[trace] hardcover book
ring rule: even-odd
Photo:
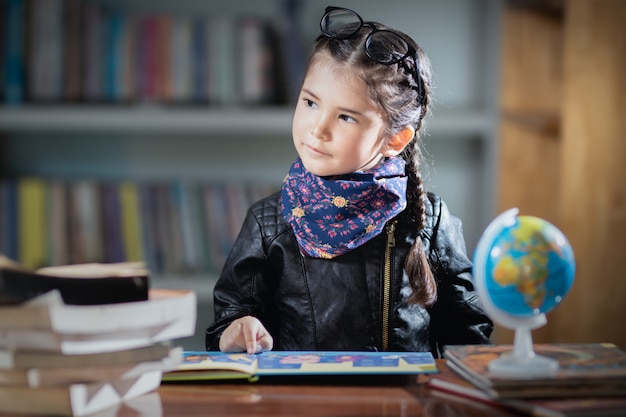
[[[310,351],[272,351],[255,354],[194,351],[185,351],[182,364],[175,370],[164,374],[163,381],[173,381],[247,378],[252,381],[259,377],[272,376],[335,375],[367,375],[416,374],[437,372],[435,360],[430,352],[388,352]]]
[[[626,353],[612,343],[592,343],[590,344],[538,344],[534,346],[535,353],[558,360],[560,367],[553,375],[541,378],[517,377],[506,377],[489,373],[488,366],[490,361],[513,350],[511,345],[464,345],[448,346],[444,352],[448,367],[494,398],[572,397],[579,396],[626,396]]]
[[[126,262],[107,264],[98,263],[57,266],[42,268],[35,270],[30,269],[0,254],[0,304],[18,304],[53,290],[58,290],[65,304],[78,305],[90,305],[118,303],[147,300],[149,288],[149,274],[141,262]]]
[[[0,413],[22,413],[42,415],[56,415],[79,416],[90,415],[108,409],[156,390],[160,386],[162,372],[157,370],[144,373],[136,377],[86,383],[77,383],[65,386],[34,388],[19,386],[0,386]]]
[[[73,354],[69,355],[53,352],[49,352],[38,350],[28,350],[0,349],[0,370],[7,369],[27,369],[40,368],[44,369],[57,368],[74,368],[90,366],[105,366],[137,364],[141,362],[149,361],[162,360],[169,356],[172,347],[169,341],[139,348],[109,352],[85,354]]]
[[[78,383],[86,383],[134,378],[151,371],[171,371],[182,363],[182,347],[175,347],[159,354],[158,349],[144,348],[128,351],[120,351],[113,354],[75,355],[66,356],[62,361],[56,362],[59,355],[52,353],[37,352],[38,360],[25,368],[15,367],[8,369],[0,369],[0,385],[19,386],[34,388],[67,386]]]
[[[143,301],[98,305],[67,305],[60,300],[57,293],[51,292],[27,303],[16,305],[0,306],[0,348],[33,349],[57,352],[65,354],[82,354],[108,352],[141,347],[164,341],[191,336],[195,331],[197,308],[196,294],[192,291],[184,290],[150,289],[148,299]]]
[[[439,373],[420,376],[420,380],[433,390],[433,396],[461,402],[465,399],[482,403],[492,407],[509,409],[536,417],[614,417],[626,415],[626,397],[575,397],[529,398],[523,399],[519,398],[499,399],[493,398],[484,391],[474,385],[449,368],[445,363],[439,363]]]

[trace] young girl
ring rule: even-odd
[[[481,308],[474,289],[460,221],[450,213],[440,197],[424,191],[419,168],[420,138],[429,106],[431,73],[428,58],[414,41],[405,34],[373,22],[365,22],[352,10],[328,7],[321,21],[321,32],[311,52],[293,121],[293,141],[299,157],[292,165],[279,192],[252,205],[214,290],[215,322],[207,329],[206,346],[208,350],[260,352],[266,350],[348,350],[431,351],[437,358],[446,344],[488,343],[493,324]]]

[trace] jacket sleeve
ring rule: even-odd
[[[224,330],[237,318],[250,315],[258,318],[268,327],[266,316],[268,315],[267,306],[271,306],[268,285],[266,278],[268,267],[264,242],[260,225],[254,211],[249,209],[239,234],[229,254],[213,292],[215,320],[206,330],[206,350],[219,350],[219,340]]]
[[[458,344],[479,344],[490,343],[490,336],[493,329],[493,323],[483,310],[475,288],[472,273],[472,263],[468,257],[460,219],[451,214],[443,200],[430,198],[433,204],[433,210],[440,213],[435,216],[436,222],[432,227],[430,261],[434,269],[438,286],[438,297],[436,302],[429,310],[431,317],[431,344],[436,346],[441,354],[445,345]]]

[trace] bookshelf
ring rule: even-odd
[[[0,177],[38,176],[44,178],[148,181],[153,180],[185,180],[220,183],[228,180],[241,183],[252,181],[279,184],[295,155],[291,141],[292,105],[280,100],[265,103],[241,104],[170,103],[151,100],[109,101],[31,101],[16,104],[0,103]],[[473,248],[483,228],[493,216],[497,113],[498,51],[500,2],[496,0],[459,1],[395,0],[391,8],[372,1],[344,0],[333,4],[354,9],[366,19],[376,19],[405,30],[424,47],[432,60],[435,73],[435,104],[425,140],[427,163],[424,168],[428,185],[446,200],[453,211],[463,220],[469,251]],[[190,16],[251,15],[270,20],[282,14],[285,2],[281,0],[226,2],[194,0],[159,1],[83,0],[87,4],[101,4],[124,13],[150,13]],[[211,314],[211,292],[216,273],[205,274],[163,273],[154,278],[160,286],[194,289],[199,292],[201,325],[193,347],[202,348],[203,329]],[[310,0],[301,0],[299,29],[304,44],[309,45],[318,32],[318,22],[325,4]]]
[[[290,134],[293,108],[285,106],[271,106],[253,109],[237,107],[233,108],[205,108],[191,107],[168,108],[160,106],[66,105],[23,105],[18,107],[0,106],[0,127],[2,131],[15,133],[54,132],[62,133],[91,131],[106,132],[126,132],[173,134],[204,134],[211,135],[227,133],[248,134]],[[438,111],[429,119],[428,126],[429,134],[446,138],[454,134],[461,140],[474,136],[486,136],[491,130],[493,121],[485,110],[481,109],[472,110]],[[247,123],[240,123],[243,118]]]

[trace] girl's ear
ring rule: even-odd
[[[395,156],[399,155],[403,150],[410,142],[413,138],[415,134],[415,129],[411,126],[405,126],[402,130],[392,137],[387,145],[385,150],[383,151],[383,155],[388,157]]]

